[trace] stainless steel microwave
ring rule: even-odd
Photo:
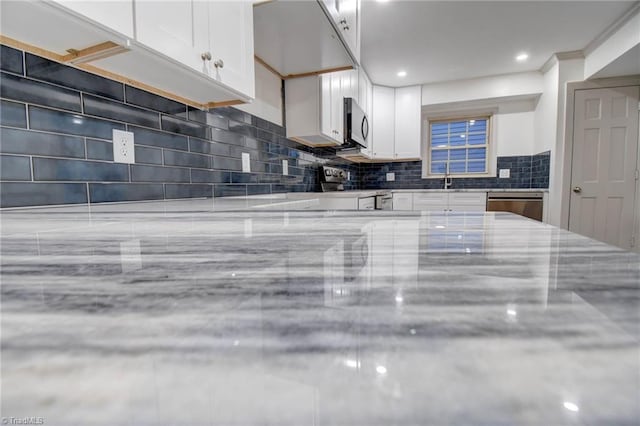
[[[348,97],[344,99],[344,143],[346,147],[362,147],[366,148],[368,144],[369,124],[368,119],[364,111],[358,105],[353,98]]]

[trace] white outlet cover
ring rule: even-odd
[[[510,169],[499,169],[499,178],[510,178]]]
[[[242,159],[242,172],[248,173],[251,171],[250,166],[250,154],[248,153],[242,153],[241,157]]]
[[[282,174],[284,175],[288,175],[289,173],[288,164],[288,160],[284,159],[282,161]]]
[[[134,137],[134,133],[114,129],[112,133],[114,162],[131,164],[135,163]]]
[[[389,172],[391,173],[386,173],[386,181],[395,181],[395,173],[393,172]]]

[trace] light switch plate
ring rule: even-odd
[[[131,164],[135,163],[134,137],[134,133],[114,129],[112,132],[114,162]]]
[[[250,166],[250,154],[248,153],[242,153],[242,172],[244,172],[248,173],[251,171]]]
[[[499,169],[499,178],[510,178],[510,169]]]
[[[395,173],[393,172],[389,172],[391,173],[386,173],[386,181],[395,181]]]
[[[282,173],[283,175],[287,175],[289,174],[288,165],[288,160],[284,159],[282,161]]]

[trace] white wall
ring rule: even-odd
[[[503,113],[494,114],[494,123],[496,135],[496,152],[497,156],[506,156],[531,155],[535,154],[534,141],[534,123],[535,111],[525,111],[527,112]]]
[[[422,105],[432,105],[492,99],[538,95],[542,93],[543,83],[542,74],[536,71],[530,72],[509,74],[449,82],[426,84],[422,86]]]
[[[239,109],[276,124],[283,125],[283,109],[281,91],[281,86],[282,82],[280,78],[269,71],[261,63],[255,62],[255,74],[256,78],[255,87],[255,99],[252,103],[234,106]]]
[[[552,150],[552,160],[554,154],[557,120],[558,96],[558,86],[559,66],[557,62],[543,75],[543,90],[536,107],[534,119],[534,133],[535,137],[534,146],[534,151],[541,152]]]
[[[543,75],[544,89],[536,107],[534,118],[534,149],[536,153],[551,150],[551,164],[549,190],[548,223],[560,226],[563,209],[568,208],[568,199],[563,199],[562,189],[570,177],[570,171],[563,168],[564,157],[571,154],[565,152],[565,142],[564,138],[566,117],[566,86],[569,81],[582,81],[584,70],[584,58],[556,61]]]
[[[640,45],[640,5],[638,4],[630,14],[626,21],[595,48],[588,52],[585,58],[583,79],[588,79],[594,77],[600,77],[600,75],[595,75],[600,71],[630,50]]]

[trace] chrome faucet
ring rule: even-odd
[[[444,178],[444,188],[445,190],[452,186],[452,178],[450,177],[449,168],[449,163],[447,160]]]

